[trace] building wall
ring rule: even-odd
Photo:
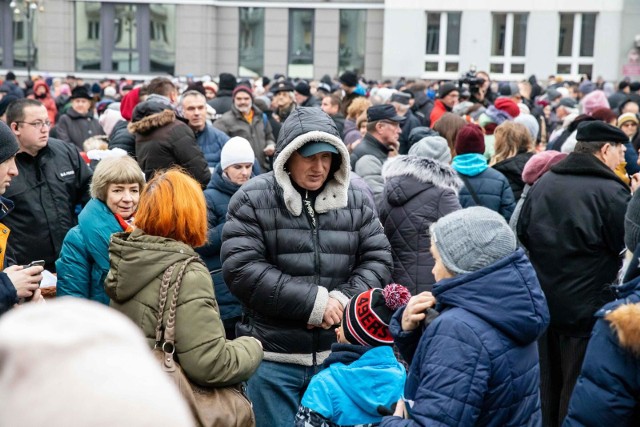
[[[314,60],[314,76],[319,79],[326,74],[334,76],[338,69],[340,18],[340,13],[339,9],[320,9],[315,11]]]
[[[218,9],[202,5],[177,5],[176,10],[176,19],[178,30],[176,36],[176,74],[183,75],[188,73],[201,74],[211,74],[215,72],[218,42]]]
[[[384,10],[369,9],[367,13],[366,38],[365,55],[365,70],[364,74],[366,78],[378,80],[382,79],[383,57],[384,17]]]
[[[45,7],[45,12],[39,13],[37,21],[37,25],[38,69],[42,70],[61,71],[69,72],[75,70],[75,14],[74,3],[66,0],[47,0]]]
[[[264,71],[265,75],[272,76],[276,73],[285,73],[287,68],[288,54],[288,29],[289,25],[288,13],[288,9],[267,8],[265,11],[265,27],[264,60]]]

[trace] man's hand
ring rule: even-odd
[[[275,145],[271,144],[267,146],[263,151],[265,155],[270,157],[271,155],[272,157],[275,152]]]
[[[415,329],[419,326],[420,322],[424,320],[426,316],[426,310],[435,305],[436,301],[431,292],[423,292],[413,297],[409,300],[402,317],[402,331],[411,331]]]
[[[39,287],[39,283],[42,279],[41,272],[45,269],[41,266],[36,266],[25,268],[19,265],[15,265],[5,269],[4,271],[9,277],[17,292],[19,298],[27,298],[32,296]]]
[[[321,325],[322,329],[330,329],[334,325],[339,324],[342,320],[342,316],[344,309],[341,303],[336,299],[332,297],[329,297],[325,310],[323,317],[323,321]]]

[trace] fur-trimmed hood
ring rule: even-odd
[[[147,134],[158,128],[168,125],[176,120],[175,112],[166,105],[158,102],[144,102],[137,105],[133,111],[132,120],[127,127],[130,133]]]
[[[395,177],[404,177],[409,176],[424,184],[432,184],[437,187],[444,189],[451,189],[457,194],[463,184],[458,175],[451,166],[429,158],[409,155],[392,158],[384,163],[382,170],[382,177],[386,182]]]
[[[627,304],[621,305],[614,310],[605,315],[605,319],[610,323],[611,327],[616,334],[620,343],[620,346],[630,351],[636,356],[640,356],[640,302],[633,304]]]
[[[284,123],[280,131],[276,149],[273,171],[277,183],[283,191],[283,197],[286,207],[293,215],[298,216],[302,213],[302,197],[292,184],[290,177],[285,169],[286,164],[293,153],[306,144],[313,141],[320,141],[329,143],[337,149],[340,157],[340,162],[336,171],[328,177],[322,192],[317,196],[314,208],[318,213],[322,213],[347,206],[350,168],[349,154],[340,137],[334,121],[325,113],[315,107],[299,107],[294,110]]]

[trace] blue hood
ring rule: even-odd
[[[550,318],[545,298],[532,265],[521,248],[499,261],[480,270],[442,280],[434,285],[433,293],[437,301],[437,310],[442,311],[452,307],[459,307],[479,317],[521,345],[530,344],[539,338],[547,328]]]
[[[474,176],[478,175],[488,168],[487,161],[483,154],[472,153],[466,154],[458,155],[453,159],[452,164],[453,169],[462,174],[466,176]]]

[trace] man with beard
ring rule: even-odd
[[[238,136],[247,139],[250,143],[262,170],[267,171],[271,170],[271,164],[270,157],[275,153],[275,142],[271,126],[265,114],[254,105],[253,100],[253,94],[251,89],[244,85],[239,85],[234,90],[232,94],[233,104],[230,111],[223,114],[219,119],[214,122],[214,126],[226,134],[230,137]]]

